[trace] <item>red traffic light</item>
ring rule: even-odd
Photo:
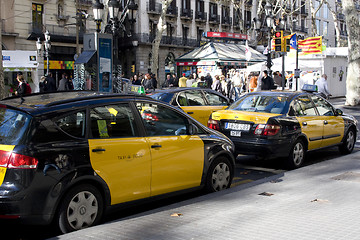
[[[278,38],[283,37],[280,35],[282,35],[280,31],[276,32],[275,33],[275,37]]]

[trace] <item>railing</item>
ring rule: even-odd
[[[184,46],[193,47],[197,47],[200,45],[200,41],[199,41],[196,39],[192,39],[179,37],[163,36],[160,43],[164,45]],[[151,43],[154,41],[155,37],[154,35],[148,34],[133,34],[131,41],[132,40],[136,40],[140,43]]]
[[[206,12],[196,11],[195,18],[196,20],[207,21],[207,14]]]
[[[221,24],[226,25],[231,25],[232,23],[232,18],[228,16],[222,16],[221,20]]]
[[[193,17],[193,10],[185,8],[181,8],[181,10],[180,17],[185,18],[187,18],[192,19]]]
[[[80,5],[86,5],[91,6],[92,4],[92,0],[78,0]]]
[[[178,7],[174,7],[170,6],[167,10],[167,15],[176,16],[178,15]]]
[[[50,35],[69,36],[76,36],[76,27],[75,25],[67,26],[54,25],[46,24],[47,25],[33,23],[29,23],[29,33],[42,34],[47,30],[49,31]],[[96,32],[96,29],[92,29],[80,28],[79,35],[81,36],[86,32],[90,33],[92,32]]]
[[[216,23],[220,23],[220,16],[216,14],[210,14],[209,17],[209,22]]]

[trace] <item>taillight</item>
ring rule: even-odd
[[[219,121],[211,119],[209,119],[208,122],[208,127],[215,130],[220,131],[220,126]]]
[[[1,151],[0,149],[0,167],[5,167],[15,169],[33,169],[37,167],[38,161],[36,158],[31,157],[15,153],[13,153],[6,151]]]
[[[277,134],[280,130],[280,126],[278,125],[263,124],[259,124],[256,128],[254,132],[255,136],[256,135],[273,136]]]

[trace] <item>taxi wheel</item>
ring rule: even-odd
[[[305,148],[304,144],[302,140],[299,139],[295,141],[295,142],[293,145],[287,160],[287,164],[288,168],[293,169],[301,167],[304,161],[305,157]]]
[[[213,161],[208,170],[206,182],[206,190],[209,192],[213,192],[220,191],[226,189],[230,187],[232,181],[233,175],[232,167],[228,159],[224,157],[218,157]]]
[[[342,145],[339,146],[339,149],[342,154],[348,154],[352,152],[354,148],[356,139],[356,135],[354,130],[352,129],[350,129],[347,133],[345,139],[345,140]]]
[[[95,225],[99,222],[102,216],[103,210],[103,200],[101,195],[99,191],[94,187],[90,185],[79,185],[68,192],[66,196],[63,200],[60,209],[58,217],[58,225],[62,233],[66,233],[81,229]]]

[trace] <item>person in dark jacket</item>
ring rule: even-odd
[[[52,77],[52,73],[50,72],[46,78],[44,89],[45,92],[55,92],[57,90],[56,87],[56,82],[54,78]]]
[[[143,83],[142,83],[146,91],[147,90],[154,90],[153,81],[153,80],[148,72],[146,75],[145,73],[145,79],[144,77]]]
[[[262,79],[261,80],[262,82],[261,86],[261,90],[269,90],[273,89],[274,84],[274,80],[268,75],[268,71],[266,69],[263,73],[264,75]]]
[[[15,94],[21,96],[23,96],[26,92],[26,83],[24,77],[23,79],[23,75],[19,74],[17,76],[18,85],[19,84],[16,90]]]

